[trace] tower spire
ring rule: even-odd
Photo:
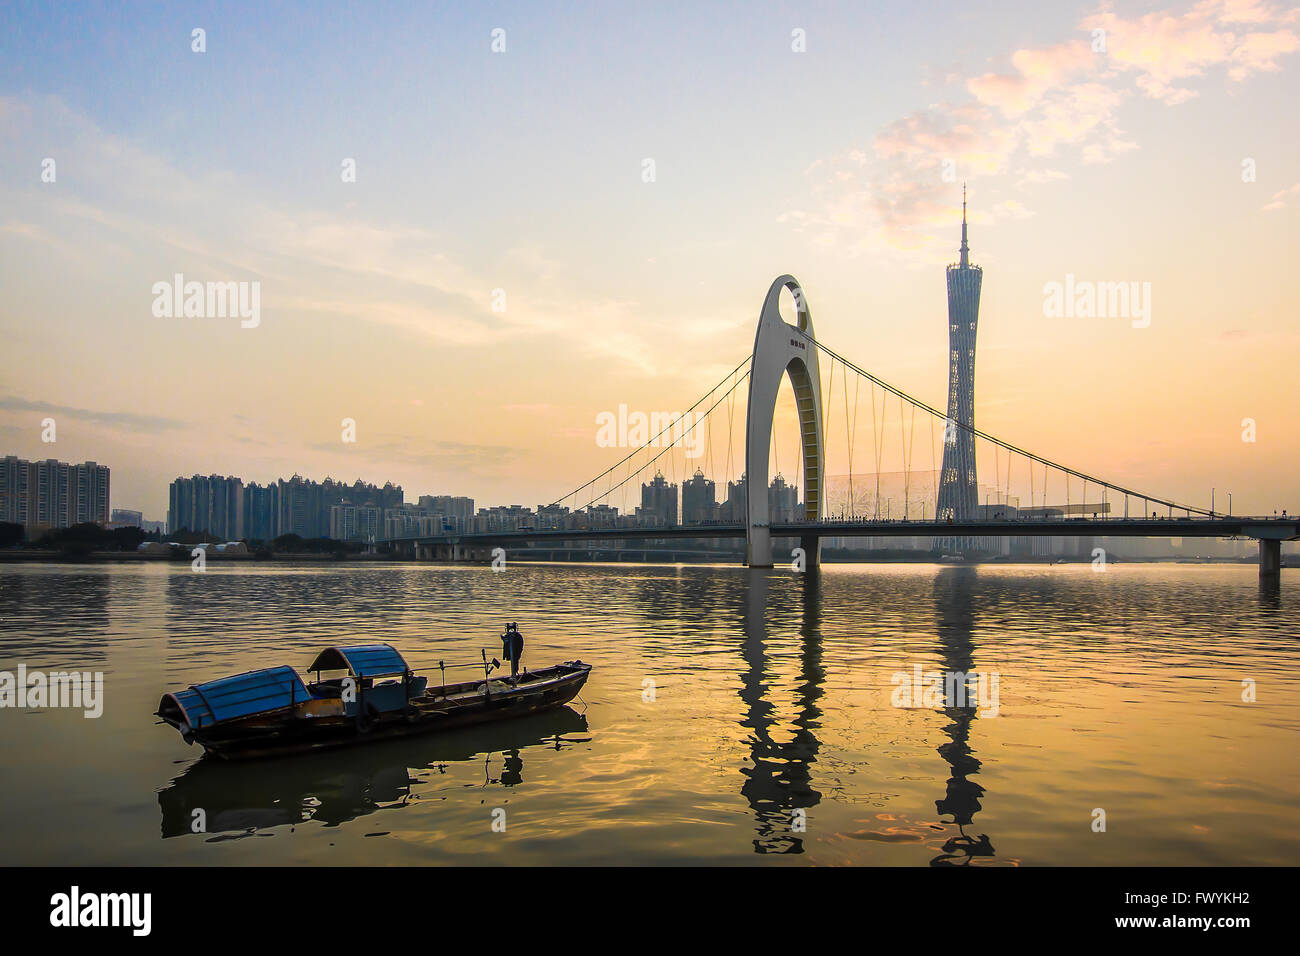
[[[965,268],[969,266],[969,251],[967,238],[966,191],[966,184],[963,182],[963,204],[962,227],[962,238],[960,250],[960,263],[961,267]]]

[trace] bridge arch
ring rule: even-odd
[[[818,357],[813,325],[805,296],[797,280],[789,274],[778,277],[769,288],[759,318],[750,370],[747,413],[746,442],[747,522],[746,526],[747,562],[751,567],[772,567],[771,517],[768,493],[768,466],[776,401],[782,378],[788,374],[794,390],[800,426],[804,477],[803,482],[804,518],[813,522],[821,518],[824,506],[823,472],[824,468],[823,425]],[[780,295],[786,288],[792,292],[798,314],[795,326],[784,321],[779,312]],[[819,549],[820,539],[805,540],[804,549]],[[806,557],[811,564],[819,555],[810,552]]]

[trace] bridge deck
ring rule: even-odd
[[[1300,522],[1296,518],[1244,517],[1119,519],[985,520],[970,522],[938,522],[931,520],[794,522],[771,524],[771,535],[776,538],[823,537],[900,537],[923,536],[947,537],[1102,536],[1153,537],[1245,537],[1278,540],[1300,539]],[[738,523],[634,528],[562,529],[461,533],[388,539],[389,543],[485,545],[514,542],[548,542],[621,540],[701,539],[745,537],[745,525]]]

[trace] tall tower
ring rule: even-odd
[[[982,282],[982,268],[970,263],[967,236],[965,184],[963,187],[963,208],[960,262],[946,267],[950,341],[947,422],[945,427],[943,460],[936,511],[939,522],[973,520],[978,516],[978,500],[974,433],[974,371],[979,302]],[[964,551],[975,543],[969,539],[941,539],[941,547]]]

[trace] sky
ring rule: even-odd
[[[762,298],[777,275],[798,277],[822,342],[936,408],[947,404],[946,265],[957,258],[963,181],[968,185],[971,256],[984,270],[976,377],[976,425],[1002,439],[1120,484],[1203,506],[1231,491],[1237,513],[1298,509],[1300,327],[1293,290],[1300,202],[1300,7],[1243,0],[1190,4],[790,3],[343,4],[300,10],[285,4],[5,4],[0,55],[0,454],[109,464],[113,506],[164,518],[168,483],[177,475],[220,473],[262,482],[293,474],[402,484],[409,501],[422,494],[471,495],[479,505],[552,502],[626,454],[597,443],[597,415],[620,408],[683,412],[749,353]],[[258,283],[259,320],[158,315],[155,287],[180,273],[189,281]],[[1046,314],[1047,286],[1076,282],[1135,282],[1150,292],[1150,319]],[[789,390],[779,399],[774,458],[789,475],[799,440]],[[870,436],[851,426],[828,452],[828,473],[846,471],[848,436],[856,437],[858,472]],[[44,419],[56,421],[56,441],[42,441]]]

